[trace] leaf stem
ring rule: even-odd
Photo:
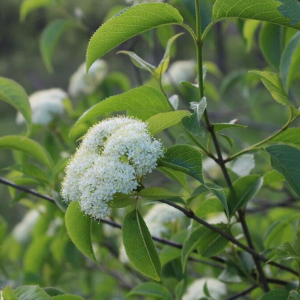
[[[298,115],[293,117],[293,113],[291,108],[290,116],[289,119],[285,125],[279,130],[265,139],[255,144],[240,151],[226,159],[225,162],[226,163],[233,160],[238,157],[242,155],[255,150],[260,146],[270,141],[279,135],[283,132],[287,130],[292,123],[297,119]]]
[[[201,20],[200,5],[199,0],[195,0],[196,18],[197,45],[198,74],[199,88],[199,95],[200,101],[204,96],[204,91],[203,68],[202,54],[203,48],[203,38],[201,28]],[[255,250],[248,227],[246,221],[244,212],[240,209],[238,212],[240,222],[242,226],[244,234],[251,252],[254,261],[259,275],[259,278],[265,292],[269,291],[268,283],[265,276],[263,269],[261,265],[260,258],[256,256],[257,252]],[[220,146],[218,142],[214,127],[211,123],[206,109],[204,113],[204,117],[207,129],[211,135],[217,154],[219,167],[220,166],[228,187],[234,192],[231,180],[226,168],[224,159],[223,158]]]

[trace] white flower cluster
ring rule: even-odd
[[[78,97],[86,95],[93,93],[102,82],[105,78],[108,72],[108,66],[105,61],[100,59],[95,62],[91,67],[87,74],[86,69],[86,63],[81,64],[75,73],[71,76],[69,86],[69,94],[73,97]]]
[[[126,3],[130,5],[136,5],[141,3],[152,2],[159,2],[161,3],[165,1],[163,0],[125,0]]]
[[[196,65],[195,61],[191,60],[180,60],[182,61],[177,61],[170,65],[169,69],[166,74],[163,78],[163,85],[169,85],[175,83],[173,84],[180,85],[178,84],[183,81],[192,82],[196,80],[197,74]]]
[[[184,217],[184,214],[180,211],[168,205],[166,205],[161,203],[153,206],[148,212],[145,216],[145,221],[151,234],[157,237],[162,237],[163,235],[168,233],[168,229],[167,225],[169,224],[173,224],[178,221]]]
[[[163,155],[163,148],[161,142],[153,138],[148,131],[147,124],[136,119],[125,117],[116,117],[102,121],[90,129],[84,137],[80,146],[66,169],[66,175],[62,187],[61,193],[65,201],[79,201],[82,209],[85,213],[95,218],[101,218],[107,216],[110,212],[108,202],[113,199],[114,195],[118,193],[128,194],[137,188],[139,179],[156,168],[158,158]]]
[[[64,99],[68,98],[68,95],[62,90],[58,88],[54,88],[52,89],[44,90],[36,92],[29,96],[29,100],[32,112],[32,123],[40,125],[46,125],[52,122],[53,118],[57,115],[61,115],[64,114],[65,110],[63,103]],[[16,119],[17,124],[24,124],[25,120],[23,116],[18,112]]]
[[[218,300],[222,299],[222,297],[226,296],[226,285],[218,280],[213,278],[204,278],[196,280],[188,287],[186,294],[183,296],[182,300],[197,300],[206,297],[204,290],[204,289],[206,283],[209,292],[212,298]]]

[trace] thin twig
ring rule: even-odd
[[[192,211],[189,211],[182,207],[172,202],[165,200],[161,200],[161,202],[165,203],[181,211],[188,217],[192,219],[211,230],[218,233],[224,237],[237,246],[256,257],[262,261],[267,263],[268,259],[254,250],[248,247],[237,240],[234,237],[215,226],[210,224],[196,216]],[[50,202],[55,203],[54,199],[48,196],[42,194],[30,189],[25,188],[21,186],[15,184],[1,177],[0,178],[0,183],[10,186],[33,195],[39,198],[46,200]],[[182,250],[183,245],[172,241],[157,237],[153,236],[153,240]],[[268,264],[278,267],[280,269],[285,270],[293,274],[298,276],[298,272],[286,266],[273,262]],[[121,229],[121,225],[113,221],[105,219],[100,219],[101,222],[109,225],[115,228]],[[220,262],[221,258],[213,258]]]
[[[227,300],[232,300],[239,299],[239,298],[247,295],[257,288],[259,287],[255,285],[254,285],[249,288],[241,292],[226,299]]]

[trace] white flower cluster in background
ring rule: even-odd
[[[105,78],[108,72],[108,66],[105,61],[100,59],[95,62],[90,68],[88,72],[86,70],[86,63],[81,64],[75,73],[71,76],[69,86],[69,94],[73,97],[78,97],[86,95],[93,93],[102,82]]]
[[[116,117],[102,121],[91,128],[84,137],[81,144],[66,169],[66,175],[62,185],[61,195],[67,202],[75,201],[79,201],[82,209],[85,213],[95,218],[102,218],[106,216],[110,213],[108,202],[113,199],[114,195],[118,193],[128,194],[137,188],[139,179],[156,168],[158,159],[163,155],[163,148],[161,142],[153,138],[148,131],[147,124],[134,118],[124,117]]]
[[[161,203],[160,203],[153,206],[147,213],[144,218],[144,220],[152,236],[158,237],[160,238],[169,233],[168,225],[177,223],[184,218],[184,214],[180,211],[176,209],[171,206]],[[119,259],[123,264],[130,263],[126,253],[125,248],[122,243],[119,250]]]
[[[130,5],[136,5],[141,3],[154,2],[159,2],[161,3],[165,1],[163,0],[125,0],[126,3]]]
[[[212,298],[216,300],[221,300],[225,295],[226,297],[226,285],[218,280],[217,279],[209,278],[203,278],[201,279],[196,280],[188,287],[187,291],[183,297],[182,300],[196,300],[207,297],[206,296],[204,291],[205,283],[207,287],[210,294]]]
[[[181,81],[193,82],[196,80],[197,74],[196,64],[194,60],[181,60],[175,62],[171,64],[168,70],[163,78],[163,85],[167,85],[174,84],[179,85]]]
[[[55,116],[64,114],[65,110],[63,102],[64,99],[68,98],[68,95],[62,90],[58,88],[54,88],[52,89],[44,90],[36,92],[29,96],[29,100],[32,112],[32,123],[39,125],[46,125],[52,122]],[[23,116],[18,112],[16,119],[17,124],[24,124],[25,120]]]
[[[178,221],[184,217],[184,214],[180,211],[176,209],[171,206],[162,203],[154,205],[150,210],[149,210],[144,219],[151,234],[157,237],[161,237],[165,234],[167,234],[169,230],[167,226],[167,225],[176,223]]]

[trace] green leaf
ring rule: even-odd
[[[292,292],[291,290],[288,300],[300,300],[300,294],[296,291],[293,290]]]
[[[163,247],[160,253],[160,259],[162,266],[166,265],[166,264],[175,259],[180,257],[181,255],[181,249],[176,248],[168,245],[167,245]],[[172,236],[172,241],[177,242],[175,243],[183,244],[186,238],[187,234],[186,230],[183,230]]]
[[[277,290],[273,290],[264,295],[260,300],[287,300],[289,296],[289,294],[286,290],[282,289],[275,289]]]
[[[27,273],[39,273],[40,270],[43,264],[44,263],[49,251],[49,245],[51,241],[51,239],[49,236],[45,235],[37,239],[30,245],[25,254],[24,261],[24,271]]]
[[[181,255],[181,259],[183,271],[185,271],[188,259],[191,253],[196,249],[198,249],[198,253],[203,257],[211,257],[216,255],[222,251],[228,244],[228,240],[217,233],[201,225],[200,227],[193,231],[184,243]]]
[[[281,104],[285,106],[287,105],[291,106],[291,103],[286,92],[285,91],[279,79],[277,74],[275,73],[264,71],[250,71],[250,73],[253,73],[259,76],[265,86],[271,94],[274,100]]]
[[[277,136],[271,140],[272,142],[288,144],[296,146],[300,146],[300,128],[288,128],[288,129],[284,131]]]
[[[68,294],[63,294],[65,295],[60,295],[53,297],[53,300],[84,300],[84,298],[80,297],[80,296]]]
[[[227,216],[229,216],[229,211],[227,202],[226,195],[223,188],[215,184],[209,183],[205,183],[207,184],[201,185],[193,192],[193,197],[195,197],[201,194],[206,192],[210,192],[216,196],[220,201],[225,211]]]
[[[20,20],[23,21],[24,21],[28,14],[33,11],[40,8],[50,6],[52,3],[53,5],[53,0],[23,0],[20,7]]]
[[[120,51],[116,53],[119,54],[124,54],[129,56],[133,64],[137,67],[146,71],[147,71],[153,75],[155,74],[155,71],[156,67],[147,62],[140,57],[135,53],[132,51]]]
[[[286,46],[282,54],[280,64],[280,70],[283,82],[285,88],[287,92],[292,82],[299,70],[298,65],[299,67],[300,59],[300,34],[298,31],[293,37]]]
[[[284,6],[281,4],[285,1],[290,1],[296,2],[296,0],[283,0],[279,1],[269,0],[245,0],[238,2],[235,0],[217,0],[213,8],[213,19],[215,22],[222,19],[227,18],[233,18],[252,19],[257,20],[264,21],[297,29],[300,29],[300,24],[294,24],[295,20],[293,20],[289,17],[287,17],[280,13],[280,10],[284,10]]]
[[[126,110],[130,110],[131,115],[138,117],[144,120],[148,119],[152,116],[162,112],[167,112],[171,110],[170,106],[167,101],[163,93],[152,87],[148,86],[143,86],[138,88],[134,89],[122,94],[110,97],[93,106],[82,115],[77,121],[71,131],[71,137],[78,126],[85,121],[89,121],[94,118],[110,113]]]
[[[191,109],[193,109],[195,113],[196,113],[198,118],[198,122],[200,122],[203,115],[207,107],[207,102],[206,97],[204,97],[199,101],[201,102],[191,102],[190,107],[191,105]]]
[[[127,295],[127,297],[132,296],[138,296],[151,297],[161,299],[171,300],[173,299],[172,295],[168,289],[160,284],[152,282],[148,282],[139,285],[132,290]]]
[[[265,23],[262,27],[259,37],[259,42],[260,48],[265,59],[268,63],[268,64],[274,68],[274,69],[279,70],[280,61],[281,55],[281,45],[280,41],[281,35],[281,27],[277,25],[269,23]]]
[[[9,167],[9,169],[14,170],[15,170],[29,176],[42,181],[48,183],[49,181],[44,171],[42,170],[38,167],[32,164],[28,164],[24,163],[25,164],[14,165]]]
[[[14,293],[14,292],[11,287],[8,286],[4,288],[3,291],[3,296],[5,300],[18,300],[18,299]]]
[[[146,188],[142,190],[139,194],[139,196],[145,199],[150,200],[156,200],[169,199],[179,197],[181,196],[163,188],[157,187],[149,187],[151,188]]]
[[[168,112],[164,113],[160,113],[151,117],[146,121],[149,124],[148,128],[150,132],[153,136],[157,134],[165,129],[177,124],[178,123],[185,117],[190,115],[190,112],[186,111],[181,111],[180,110],[176,111]]]
[[[215,123],[213,124],[215,132],[220,132],[226,129],[237,128],[247,128],[247,126],[239,124],[235,124],[235,122],[238,120],[236,119],[228,123]]]
[[[133,210],[126,215],[122,228],[122,232],[123,242],[127,255],[132,264],[143,274],[157,281],[161,281],[161,266],[159,258],[156,249],[149,231],[141,215],[137,210]]]
[[[45,65],[49,73],[53,72],[52,64],[51,62],[54,55],[54,52],[62,35],[68,28],[73,27],[77,27],[79,26],[75,23],[67,20],[62,19],[60,20],[56,20],[50,23],[43,31],[40,38],[40,51]]]
[[[195,148],[191,146],[187,145],[176,145],[167,149],[165,153],[163,158],[159,160],[159,165],[183,172],[193,177],[202,183],[204,183],[203,179],[202,170],[202,154]]]
[[[174,180],[181,184],[184,189],[188,192],[190,192],[190,189],[187,182],[186,174],[179,171],[173,170],[169,168],[163,167],[157,167],[158,171],[162,172],[163,174],[169,178]]]
[[[136,5],[124,10],[120,13],[109,20],[98,29],[92,37],[89,43],[87,51],[87,70],[99,58],[111,50],[125,41],[145,31],[164,25],[177,24],[183,24],[183,19],[178,10],[167,4],[159,3],[143,3],[145,4]]]
[[[23,116],[26,121],[29,130],[29,127],[31,123],[31,109],[28,97],[26,92],[21,85],[20,85],[16,82],[10,79],[2,77],[0,77],[0,100],[4,101],[11,105],[19,111]]]
[[[9,149],[18,150],[23,152],[33,157],[43,164],[50,168],[52,168],[52,164],[53,164],[49,154],[48,153],[42,146],[35,141],[31,140],[31,139],[20,136],[16,136],[10,135],[12,136],[5,136],[0,138],[0,149]]]
[[[155,73],[157,77],[158,78],[160,79],[163,73],[165,73],[169,66],[170,61],[171,49],[171,48],[173,44],[177,39],[179,37],[183,35],[185,33],[180,33],[176,35],[169,39],[165,50],[164,56],[161,61],[158,67],[156,68]]]
[[[272,167],[277,171],[281,173],[294,191],[300,196],[300,151],[293,147],[286,145],[274,145],[266,148],[266,152],[270,155]]]
[[[77,248],[86,256],[95,262],[97,262],[94,253],[92,245],[91,236],[91,224],[92,220],[81,211],[80,204],[77,202],[72,202],[68,207],[65,216],[65,222],[68,234],[70,238]]]
[[[184,127],[185,130],[196,136],[198,136],[204,138],[206,134],[204,130],[200,124],[198,120],[198,116],[197,113],[193,113],[191,116],[187,116],[182,119],[181,122]]]
[[[240,178],[233,183],[233,189],[228,192],[227,199],[230,216],[231,218],[235,213],[235,212],[243,207],[257,194],[261,187],[263,183],[263,178],[258,175],[251,175]]]
[[[34,300],[32,299],[41,300],[51,300],[51,298],[44,290],[37,286],[24,286],[17,288],[15,291],[15,293],[18,298],[18,300]]]
[[[134,203],[135,202],[138,195],[138,193],[136,192],[134,192],[130,194],[115,193],[113,200],[108,202],[109,207],[114,208],[121,208],[126,207]]]
[[[280,221],[276,222],[271,228],[264,239],[264,243],[267,249],[271,248],[275,242],[276,243],[279,239],[280,242],[280,239],[286,239],[281,242],[282,243],[286,241],[287,241],[288,237],[284,237],[284,230],[295,221],[299,219],[299,214],[297,214],[290,217],[286,219],[280,218]]]

